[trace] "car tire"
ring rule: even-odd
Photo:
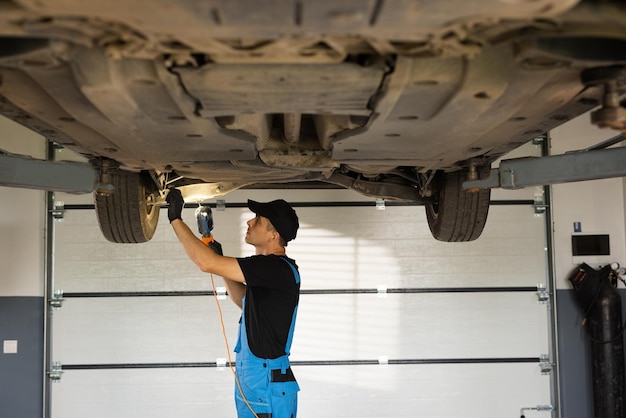
[[[438,240],[448,242],[464,242],[476,240],[481,234],[486,223],[490,202],[490,189],[481,189],[469,192],[463,189],[462,185],[467,176],[467,172],[454,172],[452,173],[442,173],[435,178],[436,190],[436,203],[426,203],[426,210],[427,220],[433,237]]]
[[[160,211],[159,206],[151,204],[158,193],[157,187],[149,176],[144,173],[132,173],[119,170],[111,174],[111,183],[113,190],[111,194],[105,195],[94,193],[95,206],[100,228],[105,238],[109,241],[117,243],[141,243],[149,241],[153,236],[156,230]]]

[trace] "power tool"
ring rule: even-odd
[[[214,226],[211,207],[204,205],[200,205],[195,211],[198,227],[199,232],[202,237],[202,240],[205,245],[208,245],[212,242],[214,242],[212,231]]]

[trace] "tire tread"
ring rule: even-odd
[[[462,242],[473,241],[480,237],[486,223],[490,202],[490,189],[482,189],[476,192],[469,192],[463,189],[462,185],[465,180],[465,172],[445,173],[440,180],[439,200],[436,205],[426,204],[427,219],[434,238],[441,241],[450,242]]]
[[[100,228],[105,238],[109,241],[117,243],[140,243],[149,241],[155,232],[159,213],[159,208],[148,208],[145,196],[150,181],[139,173],[131,173],[119,171],[111,175],[111,182],[115,191],[110,195],[104,196],[95,194],[94,200]]]

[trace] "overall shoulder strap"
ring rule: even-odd
[[[289,261],[286,257],[280,256],[279,258],[289,265],[294,275],[296,282],[296,283],[300,283],[300,277],[299,273],[297,269],[293,264],[293,263]]]
[[[290,350],[293,338],[295,327],[296,318],[298,309],[297,303],[292,314],[292,319],[287,341],[285,348],[285,352],[287,356],[290,354]],[[295,280],[297,284],[300,284],[300,276],[298,271],[296,267],[285,257],[280,257],[283,261],[289,265],[294,275]]]

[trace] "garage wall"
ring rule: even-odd
[[[226,211],[215,211],[215,234],[229,256],[252,255],[253,249],[242,242],[246,220],[253,216],[242,204],[247,197],[266,201],[280,196],[295,203],[302,225],[297,239],[288,246],[288,254],[297,260],[304,279],[292,360],[301,388],[299,417],[347,417],[484,416],[486,406],[492,416],[516,416],[522,407],[551,404],[549,376],[540,374],[539,356],[548,352],[547,306],[538,303],[535,286],[546,281],[545,219],[535,215],[532,204],[494,205],[483,237],[474,243],[452,244],[433,241],[427,226],[423,206],[390,206],[377,212],[373,200],[363,207],[351,192],[338,197],[335,191],[247,191],[226,196]],[[63,308],[54,314],[53,358],[65,366],[61,382],[53,386],[52,417],[168,417],[233,416],[233,377],[227,369],[215,365],[227,355],[214,300],[209,296],[141,297],[70,297],[78,292],[210,291],[209,278],[188,261],[172,232],[164,212],[155,237],[150,243],[128,246],[108,243],[100,236],[92,210],[67,209],[63,222],[56,225],[55,286],[67,295]],[[238,309],[228,301],[221,301],[231,351],[236,341]],[[185,209],[183,218],[194,227],[193,208]],[[488,286],[523,290],[480,290]],[[388,288],[387,293],[376,293],[380,286]],[[200,363],[206,367],[187,367],[192,363]],[[333,203],[299,204],[304,201]]]
[[[45,210],[46,194],[42,191],[4,187],[0,186],[0,262],[3,267],[2,279],[0,281],[0,296],[31,296],[42,297],[44,293],[44,281],[42,280],[44,269],[45,239]],[[35,158],[44,159],[46,151],[46,144],[43,138],[27,130],[4,117],[0,117],[0,149],[10,153],[30,156]]]
[[[0,187],[0,265],[2,269],[0,276],[0,389],[0,417],[36,417],[42,415],[44,367],[44,283],[45,193],[40,191]],[[45,144],[42,138],[27,131],[4,118],[0,118],[0,150],[41,158],[45,156]]]
[[[561,417],[582,418],[593,416],[593,406],[590,343],[582,326],[582,313],[568,279],[571,273],[580,263],[585,262],[595,267],[616,262],[626,267],[624,193],[625,182],[623,178],[608,179],[564,184],[552,186],[553,194],[554,246],[556,291],[559,349],[559,369],[561,392]],[[556,155],[571,151],[584,149],[616,135],[616,131],[596,128],[589,123],[589,115],[584,115],[552,131],[552,154]],[[574,222],[580,222],[583,234],[610,234],[611,256],[596,256],[576,257],[572,256],[571,237],[574,233]],[[623,318],[626,318],[626,291],[621,284],[619,290],[622,297]]]

